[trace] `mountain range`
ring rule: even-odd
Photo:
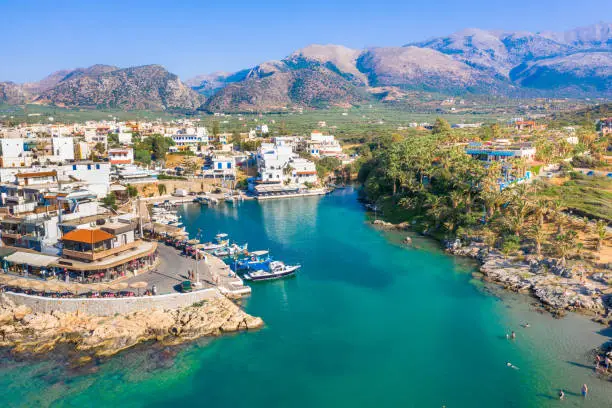
[[[265,62],[254,67],[234,72],[219,72],[197,76],[184,82],[159,65],[124,68],[102,65],[56,72],[38,82],[22,84],[0,81],[0,101],[13,104],[28,102],[73,107],[164,110],[253,111],[266,111],[297,107],[315,108],[333,106],[351,106],[378,100],[389,102],[400,99],[413,91],[433,92],[445,95],[484,94],[514,97],[550,96],[565,97],[612,97],[612,23],[599,23],[562,32],[531,32],[467,29],[445,36],[395,47],[375,47],[362,50],[348,48],[341,45],[312,45],[296,51],[283,59]]]

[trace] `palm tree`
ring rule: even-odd
[[[544,230],[542,226],[538,224],[533,224],[529,231],[529,237],[534,240],[536,253],[539,257],[541,254],[541,245],[544,241],[546,239],[546,235]]]
[[[523,199],[517,199],[512,205],[510,209],[512,214],[510,222],[512,229],[516,236],[520,236],[520,233],[524,226],[525,220],[527,214],[528,206],[527,202]]]
[[[544,217],[550,210],[549,202],[548,201],[543,199],[539,199],[533,204],[532,205],[537,222],[537,223],[541,228],[544,224]]]
[[[577,235],[576,231],[570,230],[563,234],[558,234],[555,238],[556,243],[556,247],[560,257],[561,257],[561,261],[562,265],[566,265],[566,259],[570,252],[575,246],[575,242]]]
[[[597,248],[596,246],[597,251],[601,251],[603,244],[604,240],[606,239],[607,233],[607,229],[608,227],[606,222],[602,220],[598,220],[595,226],[595,230],[597,237],[596,236],[597,242]]]

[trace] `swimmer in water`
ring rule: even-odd
[[[565,396],[564,392],[565,391],[561,390],[559,392],[559,398],[560,400],[564,400]]]
[[[507,367],[512,368],[516,370],[518,370],[520,369],[512,364],[513,363],[507,362]]]
[[[514,331],[512,331],[511,336],[512,339],[516,339],[516,335]]]

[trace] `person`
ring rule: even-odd
[[[516,335],[514,331],[512,331],[511,336],[511,337],[513,340],[516,339]]]
[[[595,362],[595,369],[596,371],[600,368],[601,358],[598,353],[597,355],[596,353]]]
[[[583,385],[581,390],[582,396],[586,398],[588,393],[588,388],[586,384],[583,384]]]
[[[512,368],[516,370],[520,369],[519,368],[511,363],[509,362],[507,362],[507,367]]]
[[[565,391],[561,390],[559,392],[559,398],[560,400],[564,400],[565,396],[564,392]]]
[[[152,286],[152,293],[153,295],[157,295],[157,288],[155,284],[153,285]]]

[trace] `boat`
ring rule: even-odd
[[[235,244],[233,244],[222,248],[218,248],[211,251],[211,254],[218,257],[224,257],[233,256],[237,255],[241,253],[247,253],[248,249],[248,243],[246,243],[242,246]]]
[[[205,251],[211,251],[223,248],[228,246],[229,244],[228,234],[220,233],[215,236],[214,241],[198,245],[198,249],[201,249]]]
[[[260,281],[280,279],[286,277],[293,276],[297,270],[302,266],[300,265],[287,265],[281,261],[270,261],[268,270],[262,269],[244,274],[244,279],[250,281]]]
[[[267,250],[256,251],[250,252],[246,258],[235,260],[234,264],[236,270],[255,269],[263,268],[272,261],[272,259]]]

